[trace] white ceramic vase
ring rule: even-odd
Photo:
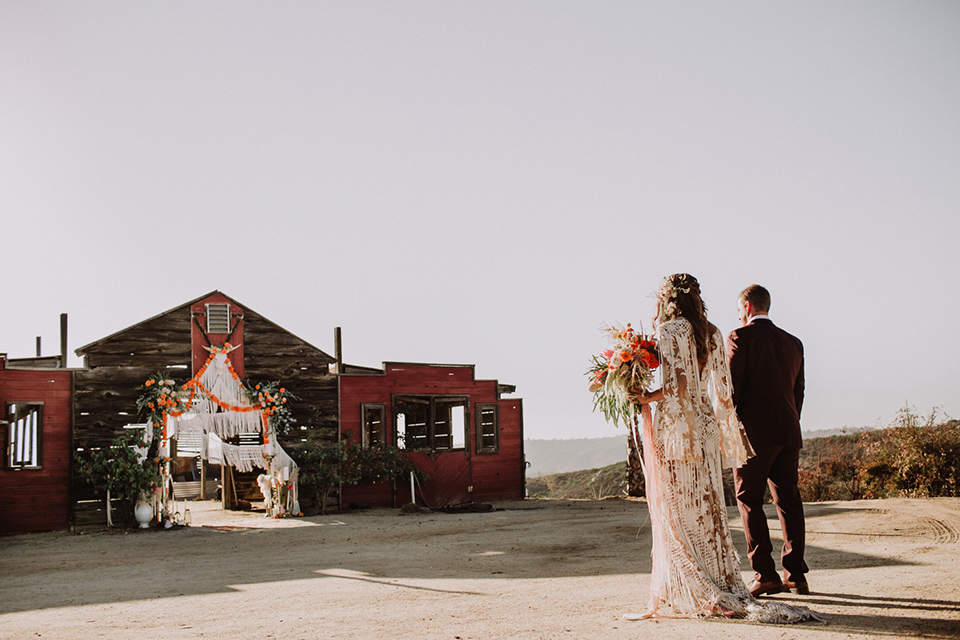
[[[139,524],[141,529],[149,528],[151,522],[154,514],[152,503],[141,498],[135,505],[134,513],[136,520]]]

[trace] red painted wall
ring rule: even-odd
[[[424,488],[426,494],[448,504],[523,499],[525,492],[522,410],[521,399],[498,399],[497,380],[475,380],[473,366],[387,363],[382,374],[344,374],[339,377],[341,438],[349,431],[352,440],[359,442],[361,437],[361,403],[381,403],[386,406],[387,442],[392,445],[392,396],[396,394],[425,395],[455,395],[470,396],[467,411],[468,434],[465,451],[442,452],[432,459],[425,453],[411,452],[407,455],[431,477]],[[499,452],[495,454],[476,454],[476,403],[499,402]],[[384,484],[372,486],[343,487],[343,505],[362,501],[381,506],[393,506],[393,486]],[[409,481],[398,482],[396,501],[398,506],[410,501]],[[466,474],[441,461],[444,456],[454,459],[458,465],[468,465]],[[443,482],[458,483],[457,487],[442,487],[429,485]],[[466,491],[467,486],[473,486],[472,494]]]
[[[38,370],[0,369],[0,414],[5,420],[7,402],[43,402],[40,469],[10,470],[6,468],[7,425],[2,425],[2,436],[4,459],[0,469],[0,535],[69,529],[69,489],[72,449],[71,440],[72,400],[72,372],[58,369]]]
[[[525,497],[525,462],[523,448],[522,399],[516,398],[499,400],[499,435],[500,445],[499,454],[473,455],[474,493],[478,501],[495,501],[521,499]]]
[[[204,365],[209,357],[210,353],[205,347],[213,345],[219,346],[227,342],[236,348],[227,356],[231,363],[235,372],[242,380],[245,376],[244,365],[244,357],[243,318],[233,318],[238,314],[242,315],[245,311],[221,293],[215,293],[195,303],[191,307],[192,372],[191,376],[196,374],[199,369]],[[207,327],[205,314],[207,304],[230,304],[230,327],[236,327],[231,334],[225,333],[206,333],[208,340],[203,337]],[[200,327],[204,329],[202,333]]]

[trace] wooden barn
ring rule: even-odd
[[[76,371],[75,390],[74,447],[80,449],[104,447],[123,434],[127,425],[138,422],[136,403],[145,380],[158,371],[166,371],[172,380],[182,384],[192,378],[207,361],[212,346],[233,345],[228,357],[238,378],[259,382],[282,381],[298,398],[291,409],[295,424],[337,432],[337,379],[330,366],[336,359],[219,291],[215,291],[77,349],[76,353],[84,358],[84,368]],[[174,459],[174,480],[182,482],[179,498],[190,498],[202,491],[209,496],[215,483],[205,483],[206,467],[199,462],[196,451],[175,451],[171,452]],[[224,493],[225,504],[246,497],[257,500],[256,471],[232,484],[232,491]],[[83,485],[77,482],[77,522],[83,524],[86,519],[98,519],[96,502]],[[287,436],[288,442],[296,443],[301,437],[299,432]]]
[[[8,360],[0,368],[0,402],[5,408],[6,459],[0,480],[0,534],[102,524],[106,517],[102,502],[80,478],[72,462],[73,452],[106,447],[141,421],[136,406],[146,380],[160,371],[180,385],[202,373],[212,353],[226,353],[234,377],[252,382],[279,382],[297,398],[290,408],[296,426],[276,439],[289,452],[314,429],[329,438],[353,438],[365,447],[398,446],[429,478],[415,492],[416,502],[433,507],[524,498],[525,488],[521,399],[502,398],[515,390],[494,380],[475,380],[473,365],[386,363],[381,369],[344,365],[339,353],[339,330],[334,358],[223,293],[214,291],[75,350],[85,360],[82,369],[63,370],[66,348],[64,332],[61,357]],[[260,500],[256,470],[221,478],[201,460],[196,445],[173,438],[170,452],[175,497],[181,500],[214,493],[218,484],[229,487],[233,500],[223,492],[224,505],[230,507],[239,499]],[[362,502],[391,507],[411,501],[409,483],[388,486],[343,487],[342,503]],[[230,446],[267,446],[241,439]]]
[[[0,425],[3,429],[4,461],[0,474],[0,535],[68,529],[70,520],[70,481],[72,453],[71,442],[72,414],[72,372],[63,368],[64,357],[7,359],[5,354],[0,354]]]
[[[340,434],[368,448],[383,444],[400,447],[429,478],[422,486],[414,487],[416,502],[434,508],[471,503],[523,499],[525,494],[525,465],[523,445],[522,400],[501,396],[516,391],[513,386],[500,384],[495,380],[475,380],[473,365],[445,365],[388,362],[380,371],[347,366],[340,376]],[[343,503],[366,502],[382,506],[394,506],[412,501],[408,483],[378,484],[343,488]]]

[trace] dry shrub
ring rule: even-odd
[[[953,420],[938,423],[937,410],[923,420],[909,407],[900,410],[893,424],[886,429],[805,441],[802,453],[800,473],[800,490],[804,501],[851,500],[869,498],[960,496],[960,422]]]
[[[937,410],[923,420],[907,407],[899,412],[894,426],[881,432],[871,448],[869,460],[859,471],[865,497],[874,498],[897,497],[936,497],[960,495],[960,421],[952,420],[937,424]]]

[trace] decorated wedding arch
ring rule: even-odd
[[[266,505],[266,515],[276,517],[299,514],[296,462],[282,449],[276,437],[276,421],[285,411],[289,393],[277,384],[256,385],[252,391],[244,385],[235,372],[227,355],[236,348],[227,343],[222,346],[205,347],[211,354],[193,378],[179,386],[163,372],[158,372],[143,384],[144,393],[138,402],[139,409],[148,415],[148,433],[159,433],[158,458],[160,477],[160,512],[171,513],[172,487],[170,439],[193,437],[201,442],[200,455],[203,460],[216,460],[242,472],[250,472],[257,468],[265,470],[258,480]],[[262,445],[231,445],[226,441],[245,434],[262,436]]]

